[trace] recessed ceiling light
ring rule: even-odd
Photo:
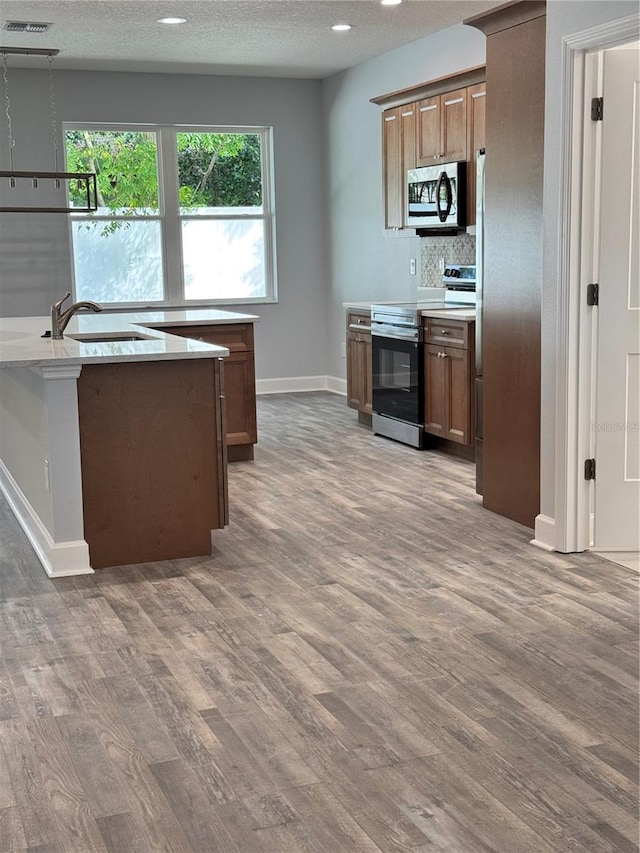
[[[331,26],[331,29],[335,31],[347,31],[352,29],[353,25],[346,23],[338,23]]]
[[[164,17],[156,20],[158,23],[167,24],[179,24],[186,23],[187,19],[183,17],[179,17],[175,16],[176,17]]]
[[[402,4],[403,0],[380,0],[382,6],[383,5],[389,5],[389,6]]]

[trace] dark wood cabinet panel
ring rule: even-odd
[[[533,528],[540,500],[540,331],[542,260],[542,213],[545,59],[545,3],[533,1],[509,4],[465,22],[487,34],[487,90],[490,96],[486,105],[485,264],[483,299],[483,503],[486,508]]]
[[[97,568],[211,554],[211,530],[223,527],[227,520],[225,445],[223,432],[221,359],[189,359],[172,361],[138,362],[84,366],[78,381],[78,399],[82,473],[84,527],[92,568]]]

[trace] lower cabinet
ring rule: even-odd
[[[425,345],[425,373],[424,428],[426,432],[465,445],[470,445],[472,440],[470,429],[471,425],[470,408],[470,378],[469,351],[433,345]]]
[[[227,347],[231,353],[224,361],[224,386],[226,417],[226,429],[228,462],[254,459],[254,445],[257,441],[257,427],[255,381],[254,340],[253,323],[237,323],[193,326],[162,327],[161,331],[175,335]]]
[[[347,401],[349,407],[356,409],[359,413],[359,420],[365,420],[372,415],[372,347],[370,325],[370,313],[349,311],[347,317],[346,350]]]
[[[427,433],[468,447],[473,445],[475,437],[475,408],[474,399],[475,370],[474,337],[475,325],[473,321],[459,321],[425,317],[424,322],[424,428]]]
[[[211,531],[228,525],[226,444],[223,432],[223,358],[85,364],[77,381],[84,529],[84,536],[89,548],[90,562],[93,569],[207,555],[211,555]]]

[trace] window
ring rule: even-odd
[[[72,171],[96,171],[98,187],[98,212],[70,214],[74,265],[76,299],[91,299],[110,306],[177,305],[262,301],[274,299],[273,246],[273,213],[270,201],[269,146],[270,134],[267,128],[196,128],[65,125],[66,167]],[[82,203],[80,190],[70,186],[69,204]]]

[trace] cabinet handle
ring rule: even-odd
[[[451,334],[450,330],[443,329],[442,328],[441,333],[443,336],[447,336]]]

